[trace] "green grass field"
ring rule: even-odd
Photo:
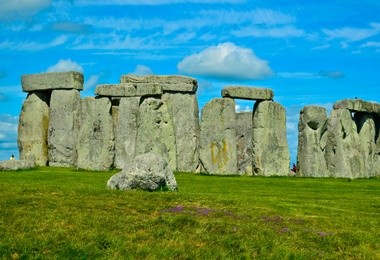
[[[179,189],[178,193],[166,192],[119,191],[106,189],[106,181],[116,172],[90,172],[71,169],[45,167],[28,171],[0,172],[0,259],[216,259],[380,259],[380,178],[351,180],[339,179],[234,177],[211,176],[176,173]]]

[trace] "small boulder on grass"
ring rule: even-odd
[[[145,153],[134,158],[133,162],[124,166],[121,172],[114,175],[108,180],[107,185],[110,189],[128,190],[137,189],[150,191],[161,190],[177,191],[178,189],[175,177],[166,160],[160,156],[153,153]]]
[[[13,171],[31,169],[35,167],[35,166],[34,162],[26,160],[15,160],[14,159],[10,160],[0,161],[0,171]]]

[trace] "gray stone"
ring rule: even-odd
[[[201,129],[200,136],[200,145],[199,150],[200,156],[200,160],[205,171],[210,174],[225,175],[230,175],[237,174],[237,159],[236,132],[235,130],[236,122],[235,103],[233,99],[223,98],[225,99],[213,99],[203,107],[200,128]]]
[[[143,98],[140,102],[137,134],[135,155],[137,155],[152,152],[161,156],[168,160],[169,164],[172,169],[177,169],[176,153],[177,155],[173,120],[171,110],[170,103],[156,98],[150,97],[148,98]]]
[[[289,172],[290,157],[288,147],[286,136],[286,119],[285,110],[279,103],[268,101],[264,101],[260,102],[256,102],[253,114],[253,131],[252,135],[253,143],[253,170],[256,175],[269,176],[277,175],[280,176],[287,176]]]
[[[228,97],[237,99],[254,100],[272,100],[274,95],[273,91],[271,89],[261,88],[250,87],[238,86],[227,86],[222,89],[222,97]]]
[[[25,160],[9,160],[5,161],[0,161],[0,171],[11,171],[24,170],[31,169],[35,167],[35,165],[33,161]]]
[[[195,95],[191,94],[164,94],[163,98],[165,101],[170,103],[171,110],[174,126],[175,138],[177,154],[176,156],[177,164],[177,168],[176,170],[184,172],[195,172],[199,164],[199,153],[198,149],[199,143],[198,144],[199,136],[199,112],[197,99]]]
[[[139,84],[125,83],[120,84],[106,84],[98,85],[95,90],[95,94],[100,96],[115,97],[128,97],[149,96],[162,95],[163,93],[162,87],[158,84],[145,83]]]
[[[43,90],[68,89],[72,89],[83,90],[83,74],[76,72],[56,72],[52,73],[32,74],[22,76],[22,90],[25,92],[31,92]]]
[[[72,167],[76,166],[77,159],[76,146],[79,127],[80,107],[80,95],[78,90],[72,89],[74,90],[53,90],[52,93],[50,103],[50,109],[48,137],[48,143],[49,165],[54,166]]]
[[[150,191],[163,189],[167,189],[170,191],[177,191],[178,189],[177,183],[173,172],[170,168],[168,162],[161,156],[151,153],[145,153],[147,154],[142,154],[136,157],[131,164],[126,164],[121,172],[113,176],[108,180],[107,185],[110,189],[127,190],[138,189]]]
[[[113,121],[111,113],[111,101],[107,98],[102,98],[96,99],[92,97],[87,97],[82,100],[81,105],[81,125],[78,137],[77,147],[78,157],[77,167],[82,169],[97,170],[99,171],[104,170],[109,170],[113,165],[115,153],[114,146],[114,142]]]
[[[324,154],[326,143],[325,141],[327,133],[327,116],[325,108],[316,106],[306,106],[300,112],[300,117],[298,127],[299,134],[298,135],[298,176],[317,177],[328,177],[329,175]]]
[[[373,113],[379,115],[380,115],[380,105],[379,103],[375,103],[364,101],[360,99],[347,99],[336,102],[333,106],[334,110],[341,109],[347,109],[351,111],[352,112],[362,112]]]
[[[138,85],[142,83],[153,83],[158,84],[162,87],[164,92],[182,92],[195,93],[197,89],[197,83],[196,79],[188,77],[181,76],[159,75],[161,76],[153,75],[146,76],[128,75],[123,75],[121,78],[121,83],[138,83]]]
[[[26,160],[34,162],[39,166],[46,166],[48,161],[48,147],[47,142],[48,136],[49,114],[49,107],[48,105],[50,97],[50,93],[40,92],[36,92],[29,95],[23,104],[19,119],[18,130],[18,146],[21,160]]]
[[[139,105],[140,99],[139,97],[128,97],[124,98],[121,98],[120,103],[118,109],[118,116],[117,123],[115,126],[115,167],[121,169],[123,168],[124,164],[128,164],[132,162],[135,156],[135,151],[137,134],[138,124]]]
[[[243,174],[252,175],[252,116],[253,116],[252,112],[240,112],[236,114],[237,118],[236,123],[236,132],[237,154],[237,169],[239,173]]]

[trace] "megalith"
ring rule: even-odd
[[[108,170],[113,166],[114,158],[114,142],[113,121],[111,113],[111,101],[107,98],[100,98],[86,97],[81,102],[81,121],[80,119],[81,126],[79,132],[77,146],[78,160],[77,167],[83,169],[100,170]]]
[[[164,102],[168,102],[170,105],[173,122],[175,136],[177,169],[176,170],[184,172],[195,172],[199,164],[199,153],[198,149],[199,143],[199,112],[197,99],[194,93],[165,93],[162,98],[163,98]]]
[[[118,115],[117,124],[115,127],[115,167],[121,169],[123,168],[124,164],[131,163],[135,156],[135,151],[138,126],[138,121],[139,107],[140,97],[122,97],[120,101],[118,109]]]
[[[37,91],[29,94],[23,104],[19,119],[18,130],[18,147],[21,160],[26,160],[34,162],[37,166],[46,166],[48,161],[48,146],[47,142],[49,119],[49,108],[50,92]]]
[[[200,127],[200,140],[199,149],[200,159],[203,170],[210,174],[225,175],[232,175],[237,173],[237,162],[236,129],[235,131],[236,122],[235,103],[233,99],[227,98],[214,98],[203,107],[202,111]]]
[[[70,71],[72,72],[59,72],[47,73],[35,74],[23,75],[21,80],[22,82],[22,90],[25,92],[43,91],[57,89],[64,89],[71,90],[69,89],[83,90],[83,80],[84,82],[83,74],[76,72]]]
[[[236,114],[236,132],[237,154],[237,167],[238,173],[243,174],[252,174],[252,116],[253,116],[252,112],[240,112]]]
[[[76,146],[79,127],[80,105],[80,95],[78,90],[74,89],[69,90],[65,89],[58,89],[52,91],[50,103],[50,109],[48,137],[48,143],[49,165],[54,166],[72,167],[76,166],[77,159]]]
[[[261,88],[245,86],[227,86],[223,88],[221,93],[223,98],[224,97],[248,100],[260,100],[258,101],[267,100],[272,100],[274,96],[273,90],[265,88]]]
[[[257,101],[255,105],[253,113],[253,130],[252,134],[253,144],[253,170],[254,174],[265,176],[271,176],[276,175],[281,176],[285,176],[289,174],[289,168],[290,158],[286,136],[286,115],[284,107],[275,102],[269,101]]]
[[[171,112],[170,103],[154,97],[148,97],[146,98],[141,98],[139,109],[137,132],[136,141],[135,156],[150,152],[160,155],[167,159],[171,169],[177,169],[176,144],[173,121]]]
[[[327,133],[327,114],[325,108],[316,106],[306,106],[300,111],[300,115],[298,127],[298,156],[297,160],[298,170],[298,175],[308,177],[328,177],[329,175],[325,158],[325,152]]]

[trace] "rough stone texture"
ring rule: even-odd
[[[226,99],[213,99],[203,107],[200,128],[201,129],[200,136],[200,145],[199,150],[201,163],[205,171],[210,174],[227,175],[237,174],[237,159],[236,132],[235,130],[236,122],[235,103],[233,99],[224,98]]]
[[[268,101],[263,101],[261,102],[256,102],[253,114],[253,131],[252,135],[253,143],[253,171],[256,175],[269,176],[275,175],[286,176],[289,174],[289,168],[290,158],[286,136],[286,119],[285,110],[279,103]]]
[[[50,103],[50,109],[48,139],[49,166],[55,166],[72,167],[76,166],[77,158],[76,148],[79,125],[80,107],[80,97],[79,90],[53,90],[52,93]]]
[[[162,87],[158,84],[150,83],[135,84],[127,83],[123,83],[121,84],[106,84],[98,85],[95,90],[95,94],[100,96],[115,97],[130,97],[145,96],[149,96],[162,95],[163,93]]]
[[[176,146],[173,120],[171,110],[170,103],[156,98],[150,97],[148,98],[143,98],[140,102],[137,134],[135,155],[151,152],[162,156],[168,160],[171,169],[177,169],[176,152]]]
[[[236,123],[236,132],[237,154],[237,169],[239,173],[243,174],[252,175],[252,116],[252,112],[241,112],[236,114],[237,118]]]
[[[343,178],[353,178],[368,177],[371,175],[373,162],[373,152],[375,149],[375,144],[374,140],[375,134],[375,127],[373,119],[367,112],[365,115],[356,115],[357,122],[355,122],[349,110],[345,109],[336,109],[338,110],[333,110],[328,121],[328,132],[326,146],[326,162],[331,175],[334,177]]]
[[[177,191],[178,189],[177,183],[175,177],[166,160],[162,157],[152,153],[145,153],[147,154],[142,154],[136,157],[131,164],[126,164],[121,172],[111,177],[107,182],[107,186],[112,189],[127,190],[138,189],[150,191],[163,189],[167,189],[170,191]]]
[[[57,72],[53,73],[46,73],[38,74],[22,75],[22,90],[25,92],[31,92],[43,90],[68,89],[72,89],[83,90],[83,74],[76,72]]]
[[[0,171],[13,171],[22,170],[31,169],[35,167],[35,165],[33,161],[25,160],[9,160],[5,161],[0,161]]]
[[[170,103],[174,127],[177,154],[176,158],[177,162],[177,168],[176,170],[184,172],[195,172],[199,164],[199,153],[198,149],[199,143],[199,110],[196,96],[192,94],[166,94],[162,97],[165,101]]]
[[[180,76],[163,76],[151,75],[147,76],[127,75],[123,75],[121,78],[121,83],[139,83],[137,84],[146,83],[153,83],[158,84],[162,87],[164,92],[184,92],[195,93],[197,89],[197,83],[196,79],[188,77]]]
[[[101,170],[109,170],[113,165],[115,152],[114,149],[114,142],[113,121],[111,113],[111,101],[107,98],[102,98],[96,99],[92,97],[87,97],[82,100],[81,105],[81,125],[79,133],[77,146],[78,158],[77,167],[82,169]]]
[[[46,166],[48,161],[48,147],[47,142],[48,136],[49,114],[49,107],[48,105],[50,97],[50,93],[42,92],[37,92],[29,94],[29,95],[23,104],[19,119],[18,130],[18,147],[20,155],[20,159],[35,162],[36,165],[42,166]]]
[[[379,115],[380,115],[380,104],[378,103],[373,103],[358,99],[344,99],[346,100],[337,101],[333,106],[334,110],[341,109],[347,109],[353,112],[362,112],[373,113]]]
[[[132,162],[135,156],[136,139],[137,135],[138,121],[139,106],[140,98],[138,97],[127,97],[125,98],[121,98],[118,111],[118,116],[117,123],[115,126],[115,167],[121,169],[123,168],[124,164],[128,164]]]
[[[272,100],[274,95],[273,91],[271,89],[261,88],[248,87],[240,86],[227,86],[222,89],[222,97],[227,97],[239,99],[254,100]]]
[[[324,154],[325,150],[327,133],[327,116],[325,108],[316,106],[306,106],[300,112],[300,117],[298,127],[299,134],[298,135],[298,176],[317,177],[328,177],[329,175]]]

